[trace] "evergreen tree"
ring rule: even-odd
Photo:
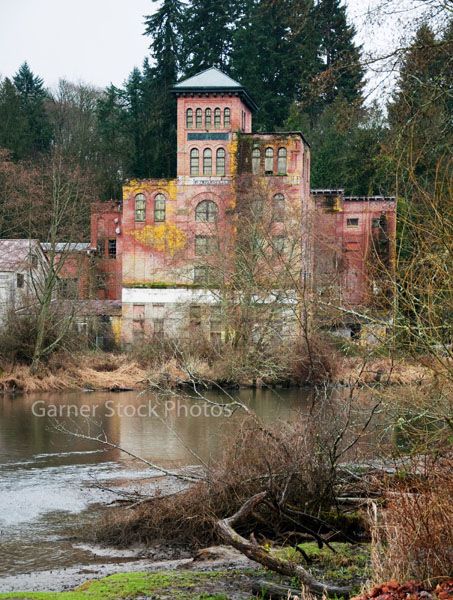
[[[353,43],[356,32],[354,27],[348,23],[346,9],[340,0],[319,0],[314,12],[314,20],[316,28],[320,36],[320,56],[323,63],[322,69],[315,82],[323,106],[330,104],[340,95],[350,102],[360,101],[363,84],[364,73],[360,60],[360,48]]]
[[[49,149],[52,135],[51,128],[46,110],[45,103],[48,98],[47,94],[44,88],[43,80],[39,77],[34,75],[26,62],[21,65],[21,66],[13,78],[14,83],[20,98],[21,109],[27,122],[27,155],[32,156],[38,153]]]
[[[17,160],[21,158],[26,154],[27,148],[27,132],[28,126],[26,118],[21,106],[21,100],[18,91],[9,78],[5,78],[0,85],[0,148],[4,148],[9,150],[13,159]]]
[[[171,177],[175,175],[176,165],[176,100],[171,90],[177,80],[181,68],[182,54],[182,34],[184,26],[184,4],[179,0],[164,0],[158,11],[153,15],[146,17],[146,27],[145,34],[152,37],[150,49],[156,65],[152,68],[146,59],[144,63],[142,77],[142,89],[145,116],[142,124],[143,142],[143,171],[147,176],[160,177]]]
[[[185,75],[190,76],[213,66],[225,70],[228,66],[231,52],[233,24],[239,7],[241,3],[233,0],[225,0],[221,2],[217,0],[192,0],[189,8],[186,13],[183,42],[185,66]]]

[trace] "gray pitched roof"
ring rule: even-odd
[[[177,95],[183,95],[189,93],[196,93],[200,91],[217,93],[218,92],[229,92],[240,96],[244,102],[248,105],[251,110],[256,110],[257,106],[244,87],[239,83],[215,67],[211,67],[191,77],[176,84],[173,88],[173,92]]]
[[[226,89],[236,88],[241,89],[243,86],[239,83],[215,67],[211,67],[175,85],[175,89],[194,88],[216,88],[221,89],[228,88]]]

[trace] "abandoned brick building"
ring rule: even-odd
[[[122,299],[122,341],[130,344],[137,336],[171,334],[180,330],[182,323],[202,322],[211,338],[222,337],[222,323],[219,313],[220,288],[232,282],[238,242],[257,247],[268,257],[266,266],[261,265],[263,284],[269,290],[285,287],[293,289],[293,298],[302,297],[328,306],[369,307],[379,287],[379,278],[372,268],[379,263],[383,270],[392,270],[396,222],[395,199],[380,197],[346,197],[343,190],[310,190],[310,147],[301,132],[252,132],[252,115],[257,106],[242,85],[214,67],[174,85],[177,101],[177,175],[175,179],[128,180],[123,185],[123,203],[98,203],[93,206],[91,225],[91,247],[98,255],[98,298],[109,300]],[[330,325],[348,329],[347,318]]]

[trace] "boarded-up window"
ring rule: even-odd
[[[164,194],[157,194],[154,200],[154,222],[165,222],[166,204],[166,200]]]
[[[135,201],[135,222],[144,222],[146,217],[146,202],[144,194],[136,194]]]

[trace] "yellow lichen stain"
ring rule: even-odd
[[[176,201],[177,197],[177,179],[167,179],[169,180],[161,179],[157,180],[153,179],[146,179],[142,180],[136,179],[132,179],[123,184],[123,199],[126,199],[139,193],[150,193],[161,191],[165,194],[168,200]]]
[[[148,225],[139,230],[134,230],[129,232],[137,241],[158,251],[167,252],[172,255],[185,247],[187,238],[184,232],[175,225],[170,223],[162,223],[158,225]]]
[[[230,158],[230,170],[231,176],[236,175],[237,171],[237,158],[238,144],[238,140],[235,135],[228,145],[227,150],[229,154]]]
[[[120,317],[112,317],[111,319],[111,323],[112,331],[114,338],[116,344],[120,344],[121,340],[122,322],[122,318]]]

